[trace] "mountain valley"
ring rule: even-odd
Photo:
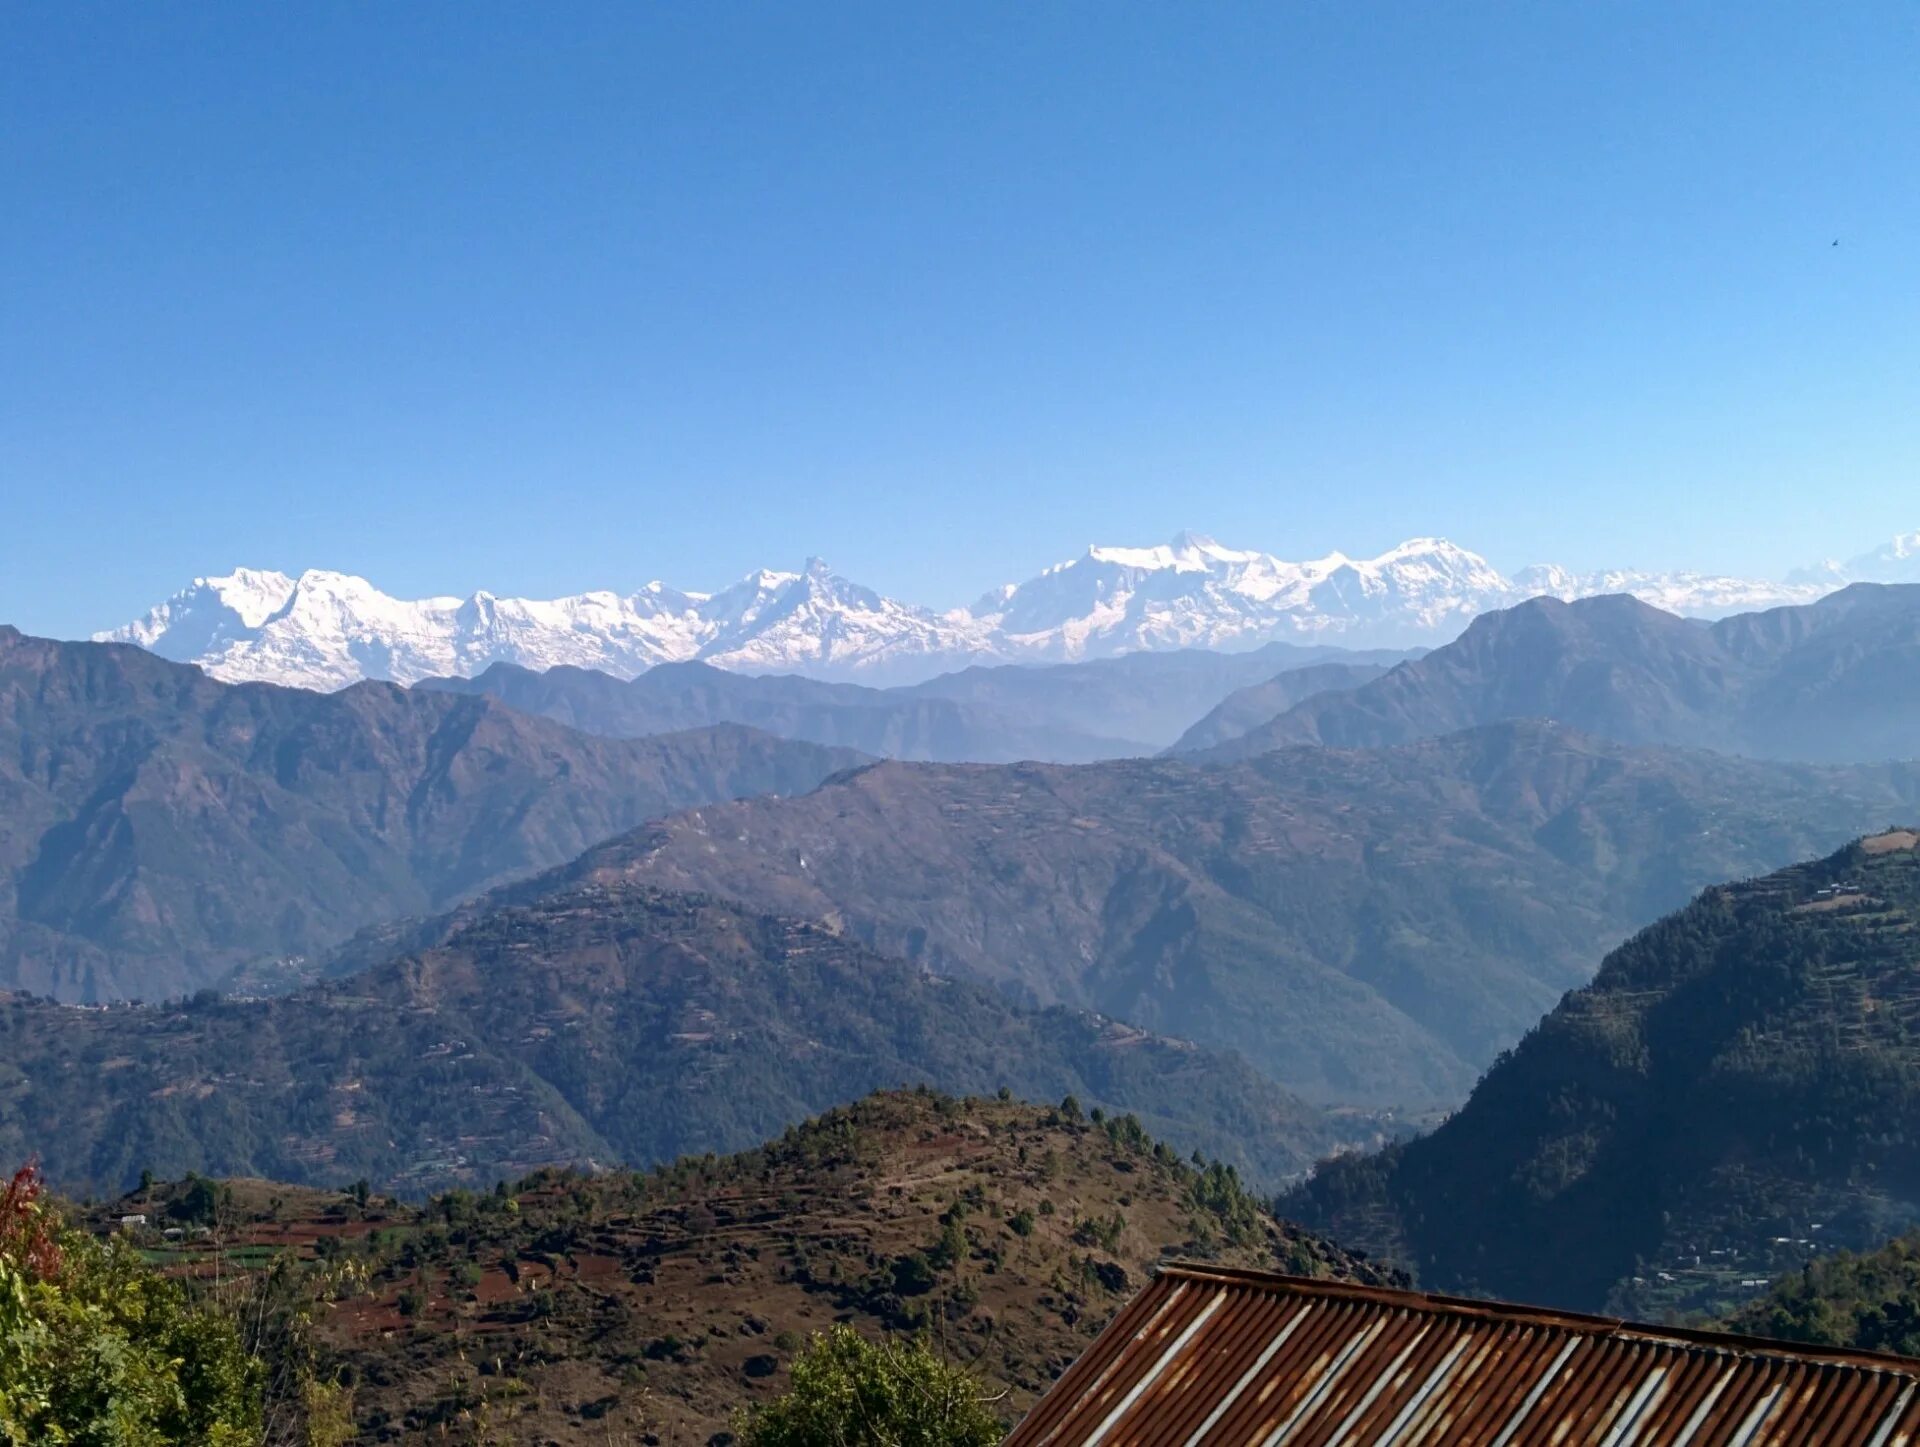
[[[59,644],[0,630],[1,920],[0,1153],[39,1158],[64,1188],[112,1195],[151,1171],[270,1179],[283,1204],[356,1177],[395,1203],[327,1211],[371,1262],[369,1289],[328,1327],[371,1440],[398,1440],[462,1412],[531,1413],[552,1441],[586,1440],[606,1420],[712,1433],[728,1407],[780,1386],[792,1352],[757,1340],[847,1317],[880,1331],[935,1325],[1016,1397],[1040,1389],[1158,1250],[1238,1250],[1366,1276],[1377,1269],[1289,1226],[1249,1226],[1239,1180],[1283,1190],[1281,1212],[1440,1288],[1656,1318],[1760,1310],[1761,1282],[1920,1222],[1920,1167],[1905,1157],[1916,835],[1880,832],[1811,866],[1798,861],[1920,813],[1919,587],[1855,582],[1809,602],[1702,622],[1624,596],[1532,600],[1485,614],[1431,651],[1272,639],[1224,652],[1154,631],[1202,598],[1274,583],[1270,562],[1188,538],[1168,550],[1093,550],[1088,566],[990,604],[1019,627],[1126,580],[1129,636],[899,681],[848,660],[782,673],[772,615],[804,632],[850,595],[876,620],[895,606],[813,569],[800,607],[775,577],[733,611],[762,653],[618,660],[574,617],[584,661],[537,671],[498,657],[470,678],[431,627],[412,656],[456,665],[439,676],[316,690],[220,680],[127,644]],[[1036,1205],[1000,1205],[1039,1276],[962,1270],[951,1208],[926,1232],[912,1181],[892,1181],[875,1223],[804,1225],[858,1162],[940,1159],[941,1202],[970,1201],[1002,1127],[1032,1157],[1093,1148],[1134,1187],[1076,1177],[1064,1257]],[[1445,618],[1457,569],[1422,574],[1403,550],[1392,604]],[[881,1219],[949,1243],[938,1253],[877,1245]],[[457,1344],[473,1335],[502,1348],[492,1372],[464,1374]],[[528,1346],[535,1317],[578,1340],[558,1359]],[[520,1218],[469,1194],[519,1177]],[[542,616],[494,609],[491,649]],[[268,617],[221,668],[278,636]],[[1085,1205],[1113,1196],[1140,1234]],[[443,1192],[439,1228],[406,1203]],[[741,1296],[788,1302],[789,1329]],[[841,1156],[846,1131],[886,1143]],[[1180,1166],[1193,1150],[1238,1174]],[[1225,1201],[1238,1236],[1205,1215]]]
[[[753,909],[827,921],[881,952],[1039,1004],[1063,1003],[1238,1053],[1286,1087],[1319,1102],[1422,1112],[1457,1104],[1482,1069],[1570,988],[1585,982],[1609,946],[1711,883],[1780,866],[1920,807],[1920,765],[1820,769],[1624,747],[1525,722],[1372,753],[1298,748],[1223,768],[1147,759],[1074,767],[880,764],[842,774],[807,796],[697,808],[591,850],[569,869],[579,881],[626,882],[737,899]],[[432,930],[357,942],[337,968],[360,968],[394,949],[434,943]]]
[[[1704,5],[108,4],[8,6],[0,66],[0,1447],[1920,1447],[1920,119],[1920,10]]]

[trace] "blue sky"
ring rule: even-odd
[[[815,553],[888,593],[948,605],[1099,541],[1155,541],[1184,526],[1298,557],[1443,533],[1509,567],[1540,560],[1774,573],[1920,525],[1920,11],[1910,5],[826,4],[85,5],[10,6],[0,25],[0,619],[63,635],[118,623],[191,577],[240,565],[361,571],[390,591],[549,594],[663,578],[695,588]]]

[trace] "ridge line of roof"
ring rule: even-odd
[[[1162,1262],[1155,1277],[1265,1290],[1504,1323],[1526,1323],[1584,1335],[1710,1352],[1807,1361],[1879,1371],[1920,1383],[1920,1359],[1856,1348],[1819,1346],[1730,1332],[1640,1323],[1617,1317],[1519,1304],[1187,1261]]]

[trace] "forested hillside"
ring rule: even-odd
[[[1235,1162],[1265,1183],[1304,1171],[1317,1156],[1375,1133],[1365,1116],[1328,1117],[1257,1076],[1243,1061],[1079,1012],[1019,1008],[988,988],[936,978],[814,924],[640,886],[561,882],[521,903],[484,912],[438,947],[332,984],[260,1001],[197,999],[179,1007],[78,1008],[0,997],[0,1158],[40,1154],[52,1179],[69,1189],[119,1189],[145,1169],[256,1175],[312,1184],[366,1177],[385,1189],[412,1191],[481,1184],[548,1164],[644,1165],[689,1152],[741,1149],[806,1116],[880,1087],[919,1082],[982,1094],[1006,1085],[1025,1100],[1077,1094],[1090,1105],[1134,1111],[1170,1140]]]
[[[1611,1303],[1640,1315],[1727,1307],[1755,1294],[1745,1283],[1769,1278],[1836,1247],[1873,1248],[1920,1217],[1920,833],[1901,830],[1870,837],[1825,859],[1712,891],[1613,952],[1590,987],[1573,993],[1485,1077],[1464,1108],[1430,1136],[1367,1158],[1333,1163],[1283,1199],[1282,1209],[1346,1241],[1407,1261],[1427,1286],[1586,1309]]]
[[[1835,1252],[1784,1275],[1759,1298],[1731,1313],[1724,1325],[1741,1332],[1822,1346],[1845,1347],[1920,1357],[1920,1232],[1908,1232],[1875,1250]]]

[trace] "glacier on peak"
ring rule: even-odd
[[[1565,599],[1624,591],[1677,614],[1705,617],[1814,599],[1859,575],[1890,581],[1920,578],[1920,532],[1845,564],[1778,583],[1693,574],[1615,570],[1581,573],[1544,563],[1505,576],[1481,556],[1440,537],[1413,538],[1368,559],[1335,552],[1303,562],[1226,546],[1195,532],[1149,547],[1089,546],[1083,554],[986,593],[974,605],[938,611],[887,597],[837,574],[816,556],[795,572],[760,570],[714,592],[681,591],[656,579],[627,594],[603,589],[544,601],[479,592],[465,598],[395,599],[359,576],[317,569],[298,575],[242,568],[224,576],[200,578],[138,619],[96,638],[137,644],[222,677],[333,690],[369,677],[411,683],[432,676],[477,674],[498,661],[539,669],[571,664],[629,678],[661,663],[696,660],[748,672],[790,672],[878,684],[913,683],[969,664],[1064,662],[1175,648],[1246,649],[1277,641],[1380,647],[1432,646],[1454,637],[1478,614],[1543,594]]]

